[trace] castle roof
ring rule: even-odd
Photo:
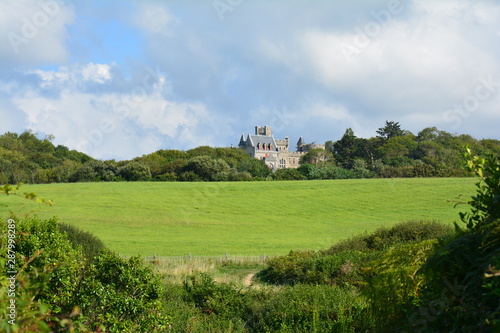
[[[249,135],[247,141],[249,141],[252,147],[258,146],[256,145],[259,144],[267,144],[265,145],[271,144],[275,149],[277,146],[276,142],[273,136],[257,135]]]
[[[301,136],[298,141],[297,144],[297,146],[300,146],[305,144],[305,142],[302,136]]]
[[[238,145],[238,146],[242,146],[246,145],[246,141],[244,135],[245,134],[242,134],[240,140],[239,144]]]
[[[277,150],[277,146],[276,141],[272,135],[254,135],[248,134],[247,138],[245,139],[244,135],[241,136],[240,141],[238,145],[240,147],[248,146],[251,147],[257,147],[257,145],[272,145],[273,149],[273,150]]]

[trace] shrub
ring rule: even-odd
[[[138,162],[132,161],[120,167],[117,172],[117,175],[128,181],[136,181],[147,180],[151,179],[151,173],[149,167],[142,163]]]
[[[279,169],[272,175],[272,179],[280,181],[285,180],[307,180],[307,177],[302,174],[296,169],[289,168],[285,168],[283,169]]]
[[[368,256],[364,253],[356,251],[348,251],[326,256],[316,252],[305,251],[307,252],[292,252],[288,255],[271,259],[268,263],[268,267],[258,275],[262,280],[269,283],[280,284],[290,284],[294,285],[299,283],[314,284],[356,285],[361,283],[361,278],[359,272],[361,265]]]
[[[464,231],[457,227],[457,234],[442,241],[421,269],[425,284],[424,291],[418,305],[408,312],[408,327],[413,331],[421,332],[436,331],[459,332],[498,332],[500,328],[500,309],[498,300],[500,295],[500,275],[498,268],[500,261],[500,210],[499,206],[500,180],[500,162],[494,155],[483,158],[474,156],[468,148],[464,155],[468,172],[473,172],[479,179],[476,185],[478,193],[470,200],[471,212],[459,214],[468,229]]]
[[[426,240],[415,244],[409,244],[394,246],[384,253],[377,259],[370,262],[366,268],[366,273],[371,277],[367,278],[368,283],[366,287],[362,289],[370,301],[370,307],[367,313],[372,318],[368,321],[375,323],[376,332],[397,331],[401,331],[401,323],[405,318],[406,312],[418,298],[421,291],[421,287],[424,280],[422,276],[417,274],[421,266],[432,252],[437,240]]]
[[[279,291],[258,291],[248,292],[248,297],[251,299],[245,320],[250,331],[256,332],[357,332],[362,319],[362,315],[368,305],[354,288],[344,288],[336,286],[295,285],[282,287]]]
[[[16,249],[18,270],[22,265],[29,263],[19,277],[19,292],[18,305],[28,307],[19,312],[22,319],[32,313],[33,318],[19,324],[28,327],[26,331],[36,331],[35,327],[51,327],[56,328],[65,323],[69,325],[67,319],[73,317],[71,324],[80,322],[94,330],[105,330],[111,332],[146,332],[165,331],[169,323],[169,317],[165,316],[165,311],[160,303],[161,287],[159,276],[153,274],[150,268],[144,267],[141,259],[137,258],[126,260],[108,251],[102,253],[91,263],[84,259],[83,249],[96,249],[100,243],[86,233],[76,231],[62,232],[57,219],[43,220],[37,217],[16,220]],[[68,235],[82,236],[73,243],[68,239]],[[7,281],[2,276],[0,283],[3,287]],[[5,299],[5,293],[0,293],[0,299]],[[75,312],[75,306],[81,310]]]
[[[453,234],[453,227],[435,221],[409,221],[396,224],[390,228],[380,228],[371,233],[354,237],[340,242],[334,245],[323,253],[327,254],[331,254],[349,250],[365,251],[378,250],[382,250],[399,243],[418,242],[429,239],[437,239]]]
[[[87,278],[81,282],[78,292],[75,296],[75,304],[79,305],[87,319],[89,325],[93,330],[103,325],[109,332],[162,332],[167,329],[171,319],[164,314],[166,310],[161,306],[160,298],[162,291],[160,277],[152,272],[151,268],[144,266],[142,259],[135,257],[126,260],[108,251],[95,258],[94,262],[88,269]]]
[[[36,276],[37,271],[48,271],[48,279],[41,290],[37,293],[37,300],[51,306],[53,313],[58,314],[70,313],[73,309],[73,297],[77,290],[85,263],[85,261],[81,260],[82,254],[80,249],[74,249],[63,233],[60,232],[58,220],[54,218],[49,220],[42,220],[36,217],[18,220],[16,224],[18,234],[16,244],[16,251],[19,256],[26,259],[20,259],[18,264],[22,265],[26,263],[27,258],[33,258],[35,254],[39,253],[32,261],[28,267],[27,273]]]
[[[67,238],[71,243],[74,249],[78,249],[81,248],[82,252],[86,259],[92,262],[94,258],[100,254],[105,248],[104,243],[98,238],[94,235],[88,232],[79,229],[71,225],[62,223],[64,224],[59,224],[59,228],[62,233],[65,233]]]
[[[220,159],[213,158],[210,156],[202,155],[191,158],[186,165],[182,169],[184,173],[189,172],[193,173],[202,179],[208,181],[213,180],[226,180],[219,177],[223,177],[224,173],[228,172],[230,169],[229,165],[224,160]],[[215,179],[216,175],[220,178]]]
[[[70,175],[68,180],[71,182],[89,182],[93,181],[97,178],[97,174],[94,170],[90,165],[83,165],[79,167]]]
[[[233,285],[222,283],[216,283],[207,273],[199,273],[201,274],[191,276],[187,278],[183,285],[186,292],[186,299],[192,302],[205,313],[230,318],[238,318],[242,316],[246,309],[244,298],[241,292]]]

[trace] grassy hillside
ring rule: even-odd
[[[415,178],[411,179],[377,179],[277,182],[191,183],[85,183],[38,185],[26,185],[21,188],[22,192],[35,192],[39,195],[56,202],[56,206],[48,207],[6,196],[0,197],[0,207],[6,216],[9,209],[20,214],[34,208],[41,217],[58,216],[62,222],[73,224],[84,230],[92,232],[113,250],[125,255],[147,255],[170,256],[191,254],[196,255],[220,255],[226,253],[236,255],[285,254],[291,249],[323,249],[340,239],[406,220],[433,219],[449,223],[458,220],[458,211],[449,200],[456,200],[460,194],[465,201],[474,193],[473,178]]]

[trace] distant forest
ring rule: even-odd
[[[384,127],[377,129],[377,136],[367,139],[357,137],[349,127],[339,141],[326,141],[326,150],[315,149],[303,155],[298,169],[280,169],[273,173],[268,168],[263,161],[252,158],[242,150],[235,148],[216,148],[201,146],[187,151],[173,150],[161,150],[129,160],[122,161],[108,160],[97,160],[85,154],[60,145],[54,146],[52,135],[40,140],[33,131],[26,131],[20,134],[8,132],[0,136],[0,184],[78,182],[117,181],[228,181],[285,180],[411,177],[462,177],[470,175],[463,167],[462,153],[467,145],[475,154],[483,156],[490,154],[500,158],[500,140],[486,139],[478,140],[466,134],[458,135],[439,130],[435,127],[425,128],[416,135],[401,128],[398,122],[387,121]]]

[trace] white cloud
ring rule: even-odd
[[[469,2],[448,2],[438,3],[426,1],[416,3],[410,18],[394,16],[393,21],[381,28],[380,33],[371,38],[361,33],[363,26],[347,34],[334,31],[309,30],[300,37],[303,46],[301,51],[306,59],[301,65],[309,67],[310,75],[325,87],[335,93],[352,95],[366,108],[383,112],[398,111],[398,118],[413,124],[424,124],[447,125],[443,120],[442,114],[448,106],[456,100],[460,101],[473,91],[479,75],[500,74],[496,55],[475,44],[474,37],[464,34],[463,20],[480,22],[485,25],[490,18],[482,3],[476,11],[476,6]],[[341,49],[347,45],[356,51],[350,59]],[[490,11],[498,13],[498,7],[494,6]],[[358,42],[364,38],[368,41],[364,44]],[[477,110],[479,115],[487,110]],[[302,68],[301,73],[308,72]]]
[[[35,88],[26,87],[17,93],[12,100],[16,107],[26,114],[28,128],[41,132],[55,135],[57,142],[92,155],[97,158],[115,158],[122,159],[131,158],[163,148],[162,143],[171,140],[183,147],[195,147],[201,143],[210,142],[210,137],[200,129],[213,121],[203,104],[195,102],[177,102],[164,97],[164,89],[168,89],[168,85],[164,78],[144,90],[145,94],[136,95],[133,88],[130,92],[105,92],[98,95],[87,92],[79,85],[67,84],[81,78],[100,83],[107,82],[112,85],[112,77],[109,73],[109,66],[90,64],[84,66],[64,67],[59,71],[35,71],[43,80],[40,86],[49,86],[58,92],[57,96],[46,96]]]
[[[135,24],[146,32],[152,34],[169,37],[173,35],[172,26],[178,25],[179,20],[172,14],[166,6],[156,2],[146,2],[142,1],[136,3],[138,10],[133,19]]]
[[[83,79],[87,81],[91,81],[99,83],[104,83],[111,80],[110,66],[103,64],[97,64],[90,63],[86,67],[82,68],[82,75]]]
[[[66,26],[74,20],[73,8],[57,0],[36,1],[34,0],[8,0],[0,2],[0,31],[5,32],[4,36],[6,42],[0,44],[0,59],[4,65],[13,63],[20,65],[37,65],[56,62],[62,62],[66,60],[67,54],[65,47],[65,42],[67,38],[67,33]]]

